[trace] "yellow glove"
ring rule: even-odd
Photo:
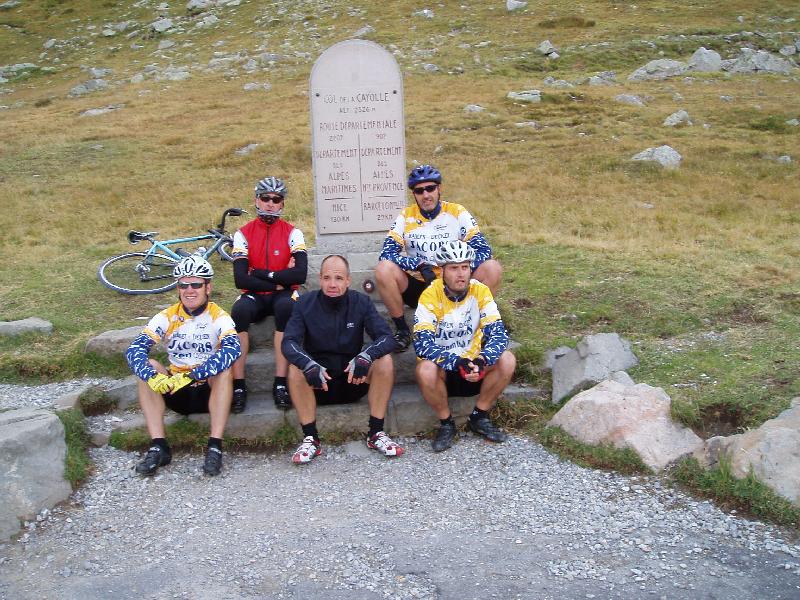
[[[160,394],[166,393],[170,388],[170,380],[171,378],[167,375],[161,373],[157,373],[157,374],[148,379],[147,383],[152,390]]]
[[[174,393],[187,385],[193,383],[193,379],[190,378],[187,374],[182,372],[179,372],[174,374],[169,378],[168,382],[170,386],[170,391]]]

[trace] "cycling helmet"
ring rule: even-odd
[[[257,198],[269,194],[277,194],[284,198],[285,198],[288,192],[285,184],[281,179],[274,177],[267,177],[257,182],[255,189],[255,194]]]
[[[432,181],[436,183],[442,183],[442,176],[438,169],[431,165],[425,164],[414,168],[411,171],[408,178],[408,188],[414,188],[417,184],[428,181]]]
[[[465,242],[460,240],[451,240],[440,247],[435,254],[435,260],[439,266],[443,266],[447,264],[458,264],[466,262],[472,263],[475,258],[475,250]]]
[[[207,260],[200,256],[192,255],[182,259],[179,263],[176,264],[173,270],[173,278],[178,279],[185,277],[197,277],[205,279],[211,279],[214,274],[213,268]]]

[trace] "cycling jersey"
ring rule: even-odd
[[[459,301],[452,301],[445,292],[442,279],[437,279],[422,292],[415,314],[415,322],[413,330],[414,348],[418,358],[430,360],[447,371],[454,371],[456,362],[460,357],[472,359],[480,355],[486,359],[487,365],[493,365],[508,346],[509,338],[489,288],[477,280],[470,280],[469,287],[463,299]]]
[[[215,303],[209,302],[203,312],[193,316],[186,311],[180,301],[162,311],[152,318],[141,334],[131,344],[126,353],[126,359],[133,372],[145,382],[157,373],[148,361],[149,350],[156,344],[163,341],[169,358],[171,373],[186,372],[193,380],[204,380],[229,368],[242,352],[232,318]]]
[[[249,267],[248,272],[258,271],[274,272],[287,270],[292,254],[306,251],[305,241],[302,232],[286,221],[279,219],[270,225],[259,219],[255,219],[236,231],[233,237],[233,248],[231,253],[234,259],[247,258]],[[251,290],[244,289],[241,291],[265,294],[269,294],[273,291]],[[298,287],[298,283],[294,283],[290,286],[294,289]],[[301,277],[305,282],[305,272]]]
[[[422,262],[436,265],[435,254],[439,247],[452,240],[463,240],[476,251],[476,257],[470,266],[473,270],[492,256],[491,248],[479,229],[477,223],[470,213],[460,204],[441,201],[438,213],[431,219],[426,217],[415,203],[403,209],[385,239],[380,260],[390,260],[419,280],[424,280],[416,271]],[[436,274],[440,277],[440,267],[435,267]],[[404,250],[405,256],[401,254]]]

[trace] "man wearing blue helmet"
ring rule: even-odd
[[[492,258],[492,250],[473,217],[462,205],[441,200],[442,188],[442,175],[433,165],[421,165],[411,170],[407,180],[416,202],[402,210],[386,237],[375,274],[379,293],[396,327],[395,339],[401,352],[411,344],[411,331],[404,317],[404,304],[416,309],[421,292],[440,275],[441,270],[436,263],[435,256],[438,249],[454,239],[464,241],[474,250],[475,256],[471,263],[471,277],[483,283],[496,295],[501,281],[502,269],[498,261]]]

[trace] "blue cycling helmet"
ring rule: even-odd
[[[439,170],[431,165],[425,164],[414,168],[411,171],[408,178],[408,187],[413,188],[420,183],[430,181],[440,184],[442,181],[442,176]]]

